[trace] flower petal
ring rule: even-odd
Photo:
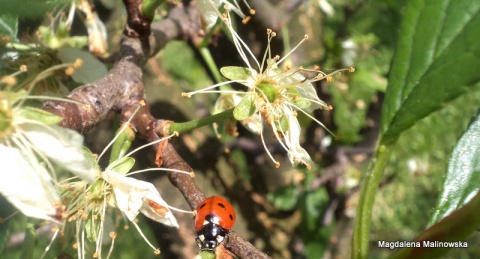
[[[112,185],[115,195],[118,208],[127,215],[127,216],[131,221],[141,212],[146,216],[156,221],[169,226],[178,227],[178,224],[175,218],[169,209],[167,203],[162,198],[153,184],[130,177],[126,177],[113,171],[106,171],[101,174],[103,179]]]
[[[32,164],[33,161],[27,161],[19,150],[15,148],[0,145],[0,163],[2,166],[2,170],[0,170],[0,193],[10,202],[26,216],[48,220],[56,221],[54,217],[57,213],[57,209],[61,204],[60,198],[51,182],[51,178],[45,168],[39,165]]]
[[[220,6],[221,2],[220,0],[200,0],[198,1],[197,2],[197,6],[203,19],[204,20],[206,25],[206,29],[211,29],[215,24],[218,18],[219,11],[216,9]]]
[[[145,201],[142,206],[141,212],[146,216],[156,221],[166,225],[174,227],[179,228],[179,226],[175,217],[172,212],[168,209],[168,205],[161,197],[156,189],[148,193]]]
[[[32,144],[37,149],[50,159],[60,166],[74,173],[82,179],[92,183],[95,181],[96,171],[92,164],[87,161],[82,148],[83,142],[83,136],[72,130],[66,129],[53,124],[49,126],[30,123],[24,123],[20,125],[24,131],[23,133]]]
[[[296,117],[292,115],[288,115],[288,119],[289,129],[286,135],[287,135],[285,139],[286,144],[289,149],[288,155],[290,161],[295,167],[299,162],[307,165],[312,165],[313,163],[308,153],[300,145],[300,138],[301,128],[299,123]],[[292,114],[292,112],[286,107],[284,107],[284,114]]]

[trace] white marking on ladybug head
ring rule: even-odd
[[[210,222],[205,220],[203,223],[203,226],[209,224]]]
[[[213,223],[218,225],[219,224],[219,220],[221,220],[217,217],[213,217],[212,220]]]
[[[220,243],[224,240],[224,237],[220,235],[219,234],[216,238],[217,242]]]
[[[204,243],[205,237],[204,235],[199,235],[198,237],[202,243],[203,241]]]

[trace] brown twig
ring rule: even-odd
[[[160,50],[169,41],[173,39],[193,39],[199,30],[199,14],[194,7],[178,7],[171,10],[168,18],[152,26],[152,33],[148,38],[148,44],[152,48],[145,48],[145,41],[142,37],[146,31],[142,22],[138,23],[134,8],[138,8],[139,0],[123,0],[128,10],[129,15],[125,33],[134,37],[123,36],[119,58],[107,75],[102,78],[91,83],[77,88],[66,97],[77,102],[81,104],[52,101],[44,102],[44,109],[61,116],[65,119],[59,125],[82,132],[87,131],[103,120],[111,110],[120,110],[123,119],[131,117],[133,110],[137,108],[139,101],[143,100],[145,96],[142,79],[142,68],[148,58]],[[172,184],[179,189],[189,205],[193,209],[204,199],[204,195],[195,182],[193,178],[183,174],[169,173],[168,177]],[[158,120],[151,115],[148,104],[140,109],[131,122],[139,135],[150,142],[156,140],[161,137],[155,129],[162,120]],[[257,249],[234,232],[232,232],[225,246],[231,251],[242,258],[268,258],[268,256]],[[169,143],[162,152],[164,168],[192,171],[192,169],[181,157]],[[157,144],[153,147],[157,149]]]

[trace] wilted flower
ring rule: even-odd
[[[270,42],[276,34],[271,30],[267,29],[268,41],[267,49],[260,64],[251,51],[235,31],[228,17],[224,20],[232,35],[233,41],[240,55],[248,67],[224,67],[220,70],[223,75],[231,81],[211,86],[204,89],[188,93],[183,93],[183,96],[190,97],[195,94],[199,93],[218,92],[224,95],[218,99],[225,103],[225,95],[231,95],[229,100],[235,104],[233,112],[234,118],[240,121],[250,130],[261,135],[262,142],[268,155],[279,168],[279,162],[275,160],[268,150],[263,137],[263,121],[271,127],[276,138],[288,154],[290,160],[293,165],[300,163],[310,168],[312,163],[310,156],[300,145],[300,138],[301,128],[296,117],[298,111],[303,113],[322,126],[324,125],[309,113],[316,109],[327,109],[331,111],[332,107],[319,99],[312,83],[324,79],[331,81],[332,75],[347,70],[353,72],[353,68],[337,70],[329,74],[320,71],[318,67],[311,69],[300,67],[294,70],[286,65],[284,70],[280,69],[280,64],[304,41],[309,38],[307,36],[290,52],[282,58],[278,56],[272,57],[270,49]],[[212,90],[221,85],[232,83],[236,82],[246,86],[248,91],[218,90]],[[306,77],[303,73],[315,73],[313,78]],[[250,64],[249,57],[254,58],[255,64]]]
[[[74,131],[62,128],[56,125],[62,118],[42,110],[22,105],[27,98],[36,98],[28,95],[26,91],[12,92],[0,91],[0,161],[2,165],[0,187],[0,193],[4,196],[17,208],[26,215],[31,217],[56,221],[58,214],[62,209],[60,198],[56,190],[56,180],[55,168],[61,167],[86,179],[93,181],[92,174],[94,170],[86,161],[82,150],[83,138],[80,134]]]

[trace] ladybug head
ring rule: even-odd
[[[196,242],[200,249],[203,250],[214,250],[220,243],[224,241],[225,238],[228,233],[228,231],[219,226],[211,222],[206,224],[198,231],[197,230],[197,235]]]

